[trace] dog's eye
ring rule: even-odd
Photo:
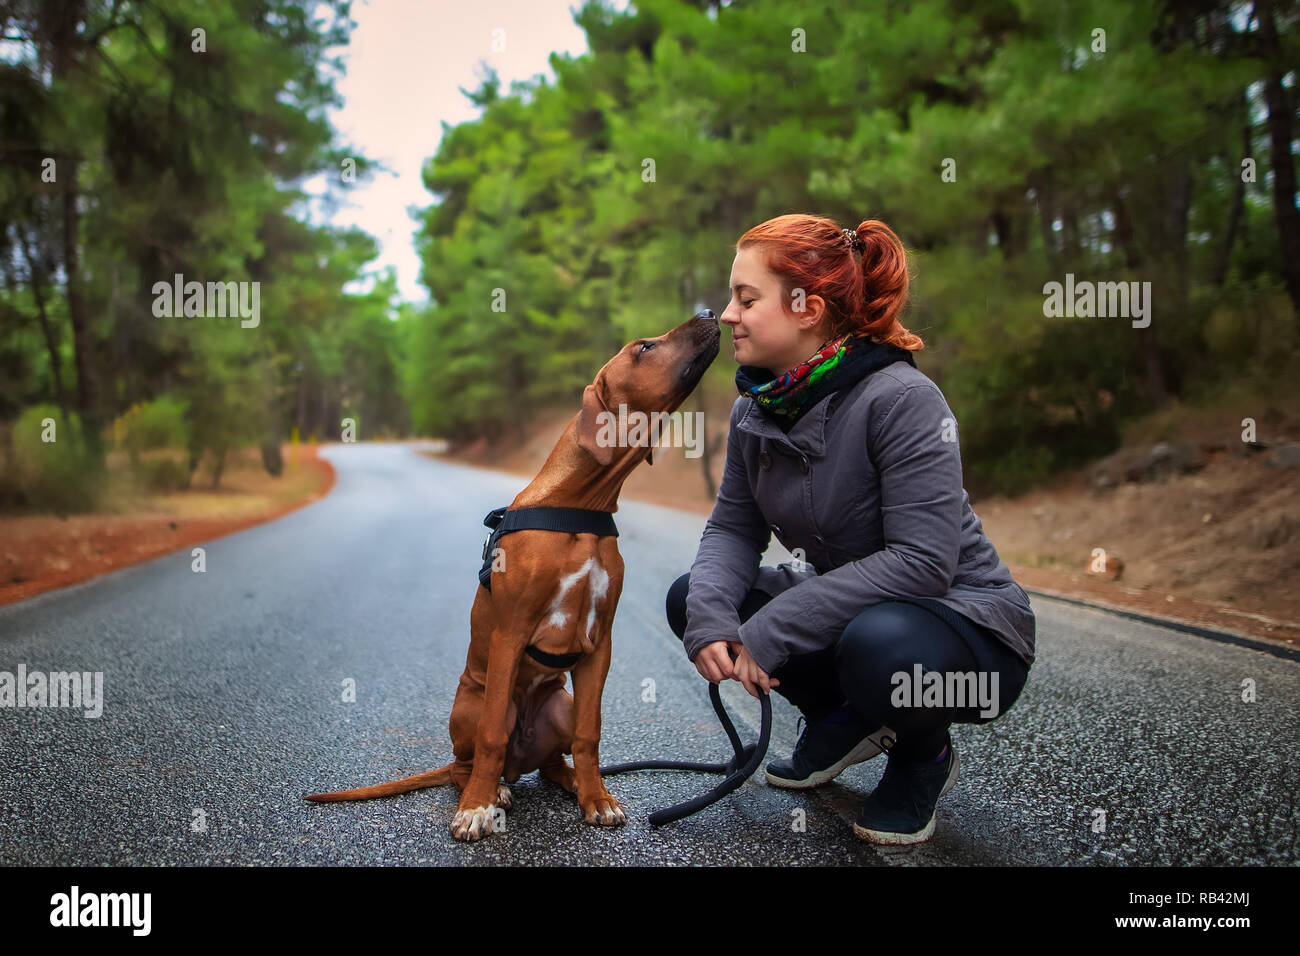
[[[638,352],[643,353],[653,348],[657,343],[648,341],[642,343],[642,347]]]

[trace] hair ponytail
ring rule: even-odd
[[[913,351],[925,347],[922,339],[899,324],[898,317],[907,303],[909,291],[909,276],[906,250],[896,234],[881,220],[865,220],[857,228],[857,234],[863,242],[862,261],[863,294],[860,325],[862,331],[890,344]]]

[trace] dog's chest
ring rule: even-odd
[[[557,577],[549,602],[543,611],[528,644],[548,653],[555,654],[590,651],[609,617],[610,575],[601,565],[596,555],[591,555],[574,571]]]

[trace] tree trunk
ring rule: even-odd
[[[1292,137],[1292,111],[1282,79],[1284,71],[1279,60],[1279,44],[1273,17],[1273,0],[1259,0],[1255,7],[1259,22],[1260,55],[1265,65],[1264,96],[1268,109],[1268,126],[1271,142],[1271,161],[1273,169],[1273,200],[1281,248],[1283,276],[1294,307],[1300,313],[1300,213],[1295,204],[1296,181],[1291,150]]]
[[[211,488],[215,490],[219,488],[220,481],[222,474],[227,453],[226,449],[223,448],[219,450],[213,450],[214,464]]]
[[[720,445],[721,434],[710,435],[707,423],[709,418],[703,407],[703,400],[701,397],[696,403],[701,413],[701,420],[704,424],[700,438],[701,451],[701,466],[703,470],[703,476],[709,501],[715,501],[717,494],[717,488],[712,477],[712,462],[715,446]]]
[[[78,386],[77,392],[78,406],[88,439],[98,449],[98,434],[101,423],[100,416],[98,382],[94,366],[93,345],[86,309],[80,286],[78,239],[79,227],[77,165],[75,160],[68,159],[64,193],[63,238],[63,249],[70,320],[72,324]]]
[[[38,310],[38,317],[49,355],[54,386],[56,402],[66,417],[68,409],[67,398],[63,386],[62,368],[56,338],[49,320],[44,291],[45,274],[43,270],[34,258],[26,237],[19,228],[19,238],[31,281],[33,294]]]
[[[1055,232],[1052,227],[1055,214],[1050,176],[1050,170],[1034,176],[1034,186],[1044,250],[1053,277],[1062,272]]]
[[[1116,244],[1123,250],[1126,268],[1136,271],[1141,261],[1141,256],[1137,246],[1132,220],[1128,213],[1127,206],[1117,187],[1112,192],[1111,199],[1115,220],[1114,235]]]
[[[1237,172],[1233,203],[1230,209],[1224,239],[1214,273],[1214,283],[1221,288],[1225,282],[1240,223],[1244,210],[1244,202],[1246,186],[1239,164],[1236,164]],[[1243,127],[1243,158],[1250,156],[1252,149],[1252,130],[1249,120],[1248,105],[1245,105],[1246,121]],[[1230,169],[1235,164],[1229,163]]]
[[[81,288],[79,252],[78,160],[70,156],[63,160],[63,234],[62,238],[67,300],[72,327],[77,379],[77,401],[87,439],[97,455],[100,451],[99,428],[101,424],[98,386],[89,321]],[[48,41],[50,53],[50,72],[56,88],[74,72],[84,41],[79,30],[85,18],[85,0],[69,0],[65,3],[48,5],[42,14],[41,32]]]

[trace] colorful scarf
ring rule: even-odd
[[[850,387],[872,372],[902,359],[915,367],[911,352],[892,345],[873,342],[869,337],[849,333],[828,343],[793,369],[778,377],[766,368],[740,365],[736,374],[736,383],[740,394],[754,399],[762,410],[784,428],[789,427],[826,395],[842,388]]]

